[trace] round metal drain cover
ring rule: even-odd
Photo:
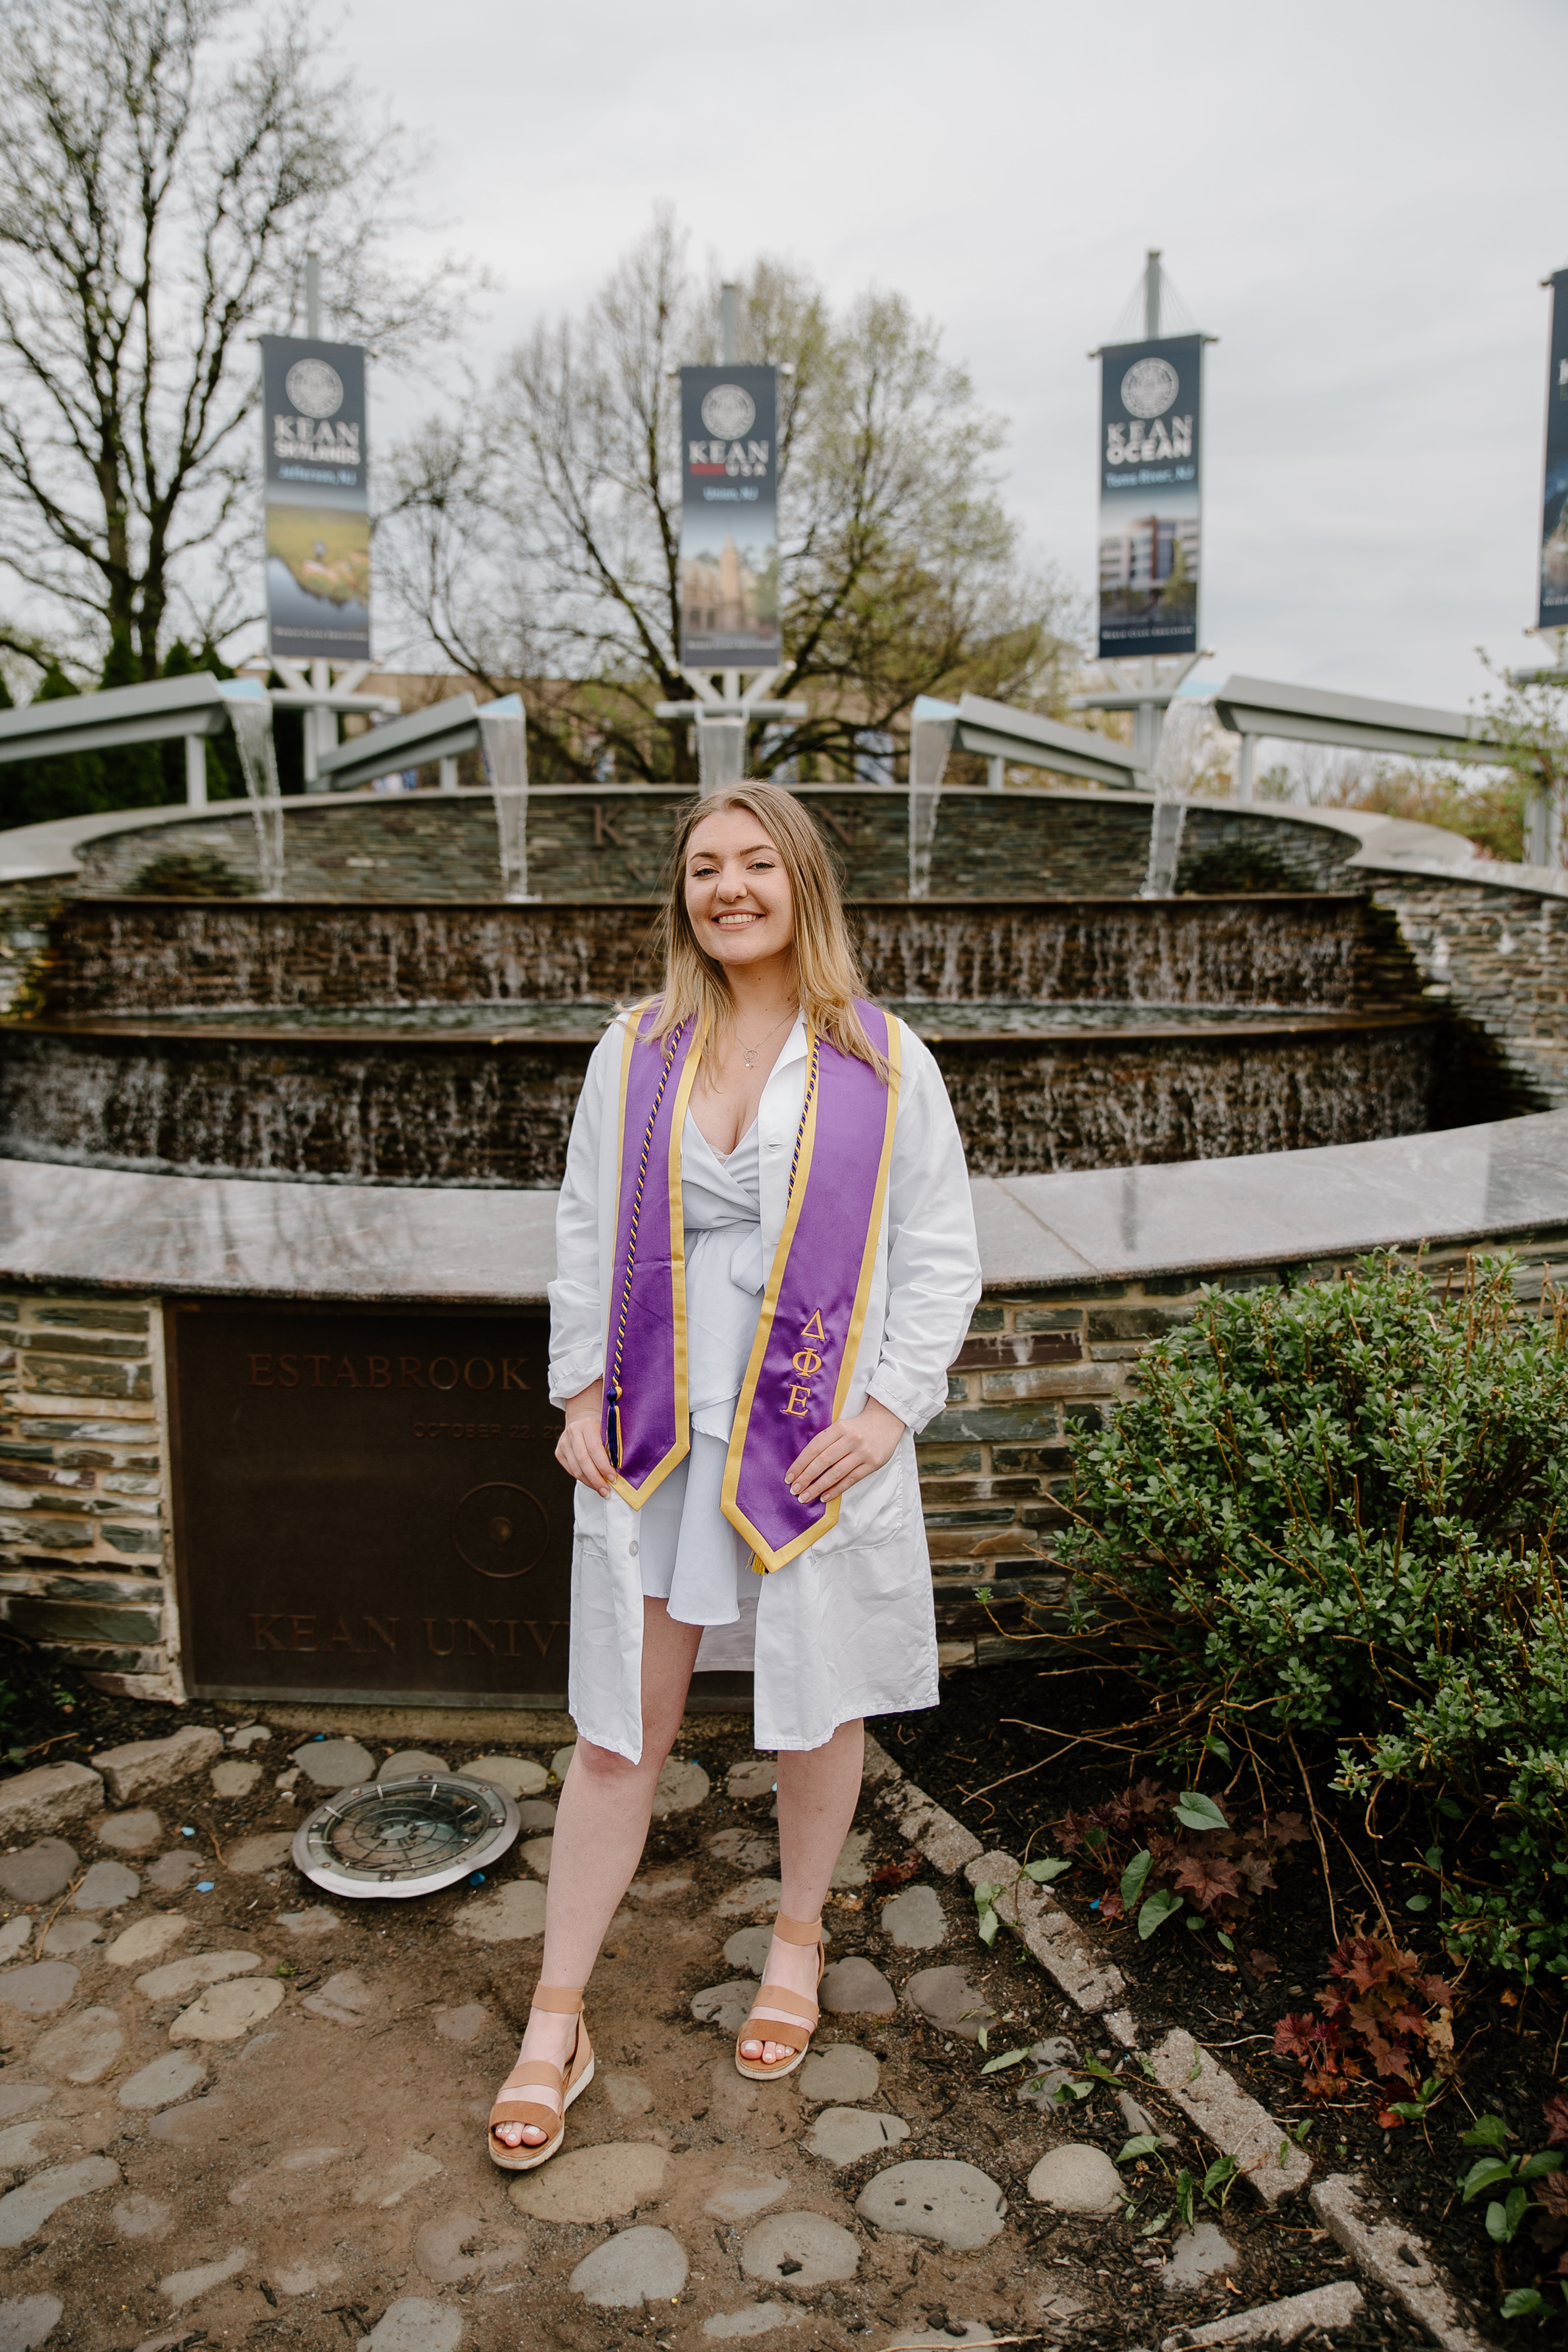
[[[295,1835],[291,1857],[301,1873],[328,1892],[363,1898],[406,1898],[438,1890],[493,1864],[515,1840],[521,1824],[517,1805],[505,1792],[489,1782],[449,1775],[426,1774],[359,1785],[341,1791],[310,1815]]]

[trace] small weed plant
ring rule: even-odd
[[[1195,1745],[1208,1733],[1244,1746],[1303,1737],[1336,1745],[1338,1790],[1373,1805],[1386,1786],[1426,1802],[1434,1827],[1411,1909],[1437,1909],[1448,1951],[1523,1976],[1568,1973],[1568,1620],[1563,1546],[1568,1539],[1568,1317],[1550,1290],[1539,1310],[1518,1305],[1510,1258],[1478,1259],[1446,1290],[1416,1263],[1367,1259],[1348,1277],[1288,1288],[1205,1292],[1192,1322],[1154,1345],[1140,1363],[1141,1390],[1109,1429],[1076,1438],[1076,1523],[1061,1548],[1087,1601],[1082,1627],[1095,1640],[1113,1622],[1128,1637],[1119,1654],[1162,1694],[1165,1718]]]
[[[1145,1940],[1169,1921],[1184,1919],[1191,1931],[1215,1928],[1219,1943],[1230,1952],[1258,1895],[1276,1885],[1275,1864],[1288,1847],[1310,1836],[1300,1814],[1279,1811],[1247,1827],[1234,1826],[1220,1802],[1197,1790],[1180,1792],[1143,1779],[1107,1802],[1064,1815],[1057,1825],[1057,1840],[1065,1853],[1114,1883],[1098,1900],[1099,1916],[1105,1922],[1133,1919],[1140,1937]],[[1248,1956],[1255,1973],[1267,1973],[1274,1964],[1266,1953]]]

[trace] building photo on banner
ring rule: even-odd
[[[1202,382],[1204,337],[1194,335],[1106,347],[1101,353],[1101,423],[1099,565],[1099,651],[1101,657],[1193,654],[1198,650]]]
[[[773,668],[782,659],[779,590],[777,496],[777,374],[772,366],[685,367],[680,371],[683,459],[679,549],[682,667],[700,670]]]

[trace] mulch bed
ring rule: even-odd
[[[1525,2224],[1512,2245],[1495,2247],[1485,2228],[1486,2195],[1464,2206],[1457,2185],[1480,2152],[1459,2145],[1477,2116],[1499,2116],[1509,2127],[1508,2153],[1530,2154],[1547,2146],[1542,2104],[1567,2083],[1568,2005],[1554,1987],[1529,1991],[1450,1967],[1434,1927],[1405,1911],[1405,1866],[1426,1842],[1420,1819],[1399,1824],[1384,1808],[1379,1852],[1372,1853],[1355,1807],[1336,1808],[1329,1795],[1332,1752],[1302,1750],[1326,1835],[1337,1935],[1377,1932],[1378,1917],[1355,1863],[1377,1883],[1402,1941],[1457,1987],[1454,2023],[1458,2069],[1452,2088],[1420,2124],[1379,2127],[1384,2098],[1409,2099],[1407,2089],[1360,2084],[1342,2101],[1304,2098],[1300,2063],[1272,2055],[1275,2029],[1282,2015],[1314,2011],[1335,1942],[1322,1864],[1314,1843],[1296,1843],[1276,1862],[1278,1886],[1258,1895],[1234,1959],[1173,1919],[1145,1943],[1127,1921],[1102,1927],[1090,1905],[1114,1883],[1079,1862],[1052,1892],[1094,1930],[1132,1989],[1135,2011],[1147,2032],[1180,2024],[1199,2036],[1286,2126],[1311,2123],[1306,2144],[1319,2169],[1364,2168],[1383,2198],[1425,2238],[1482,2312],[1493,2315],[1509,2289],[1531,2284],[1558,2304],[1557,2253],[1542,2254]],[[1125,1678],[1087,1668],[1065,1675],[1025,1664],[955,1673],[944,1678],[941,1708],[879,1722],[876,1733],[910,1777],[985,1843],[1026,1860],[1060,1853],[1054,1832],[1062,1816],[1112,1798],[1144,1775],[1164,1785],[1184,1785],[1173,1764],[1118,1728],[1148,1714],[1148,1700]],[[1268,1791],[1271,1806],[1306,1811],[1300,1779],[1280,1777]],[[1232,1801],[1239,1822],[1258,1818],[1260,1800],[1251,1777],[1237,1783]],[[1255,1976],[1245,1957],[1256,1946],[1278,1961],[1278,1972]],[[1229,1775],[1214,1764],[1203,1775],[1205,1790],[1219,1796]]]

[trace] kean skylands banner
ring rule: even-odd
[[[1545,432],[1544,487],[1538,626],[1544,628],[1568,627],[1568,269],[1552,276],[1551,352]]]
[[[1203,338],[1189,336],[1112,346],[1102,351],[1099,652],[1102,658],[1147,654],[1183,654],[1198,650],[1197,601],[1200,557],[1200,402]]]
[[[269,642],[271,652],[298,659],[323,656],[344,662],[370,658],[370,552],[364,353],[362,347],[264,335],[262,348],[266,487],[266,551]]]
[[[783,659],[779,614],[776,488],[777,371],[768,366],[684,367],[681,372],[682,428],[682,508],[679,554],[682,667],[765,670]]]

